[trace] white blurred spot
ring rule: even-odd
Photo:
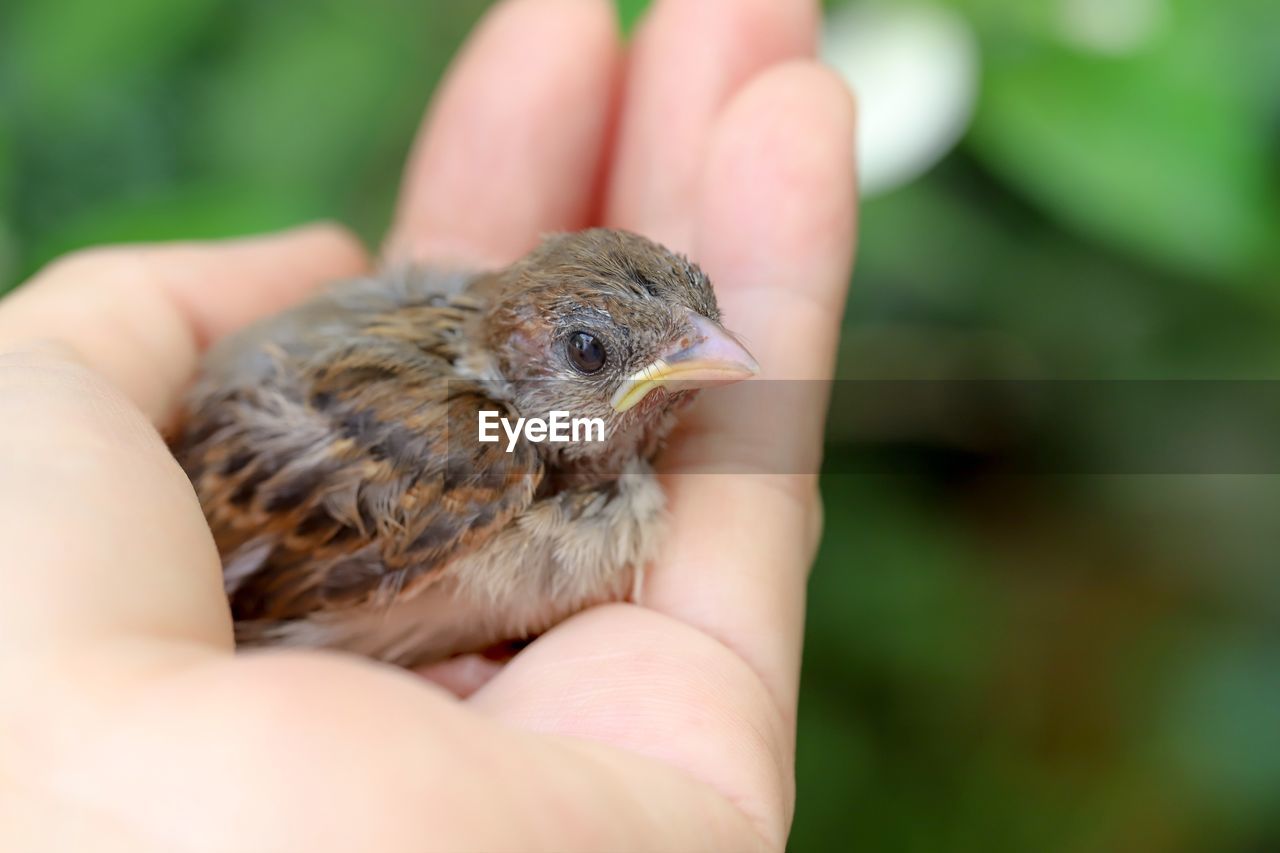
[[[1107,55],[1124,55],[1138,50],[1151,40],[1165,19],[1168,11],[1167,0],[1058,0],[1058,18],[1063,38],[1075,47]]]
[[[884,192],[911,181],[929,169],[956,145],[969,125],[977,93],[979,52],[975,36],[965,20],[950,10],[934,5],[885,5],[873,2],[859,2],[831,9],[824,24],[821,56],[854,88],[859,104],[858,156],[861,192],[864,197]]]

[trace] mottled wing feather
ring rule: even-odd
[[[288,620],[319,611],[389,600],[402,591],[414,591],[436,580],[450,561],[480,545],[530,504],[544,472],[536,454],[524,442],[508,454],[504,444],[476,442],[479,410],[511,414],[473,382],[452,378],[447,357],[408,339],[394,326],[365,329],[345,343],[300,358],[279,351],[276,380],[244,387],[223,381],[195,394],[174,450],[194,482],[223,558],[233,613],[237,620]],[[418,316],[411,328],[421,338],[424,317]],[[459,318],[440,311],[446,328]]]

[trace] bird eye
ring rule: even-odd
[[[584,374],[593,374],[597,372],[604,366],[606,359],[606,353],[602,344],[591,334],[581,331],[576,331],[568,338],[568,353],[569,361],[575,369]]]

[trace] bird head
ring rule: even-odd
[[[598,418],[605,423],[606,447],[575,444],[553,450],[567,457],[606,456],[625,446],[652,447],[664,437],[672,422],[671,413],[701,387],[744,379],[758,373],[758,364],[743,345],[721,325],[716,298],[707,275],[685,258],[635,234],[607,229],[595,229],[550,237],[524,259],[497,276],[483,330],[498,371],[509,387],[509,401],[521,416],[547,418],[552,411],[564,411],[576,418]]]

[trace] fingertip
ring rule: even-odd
[[[695,69],[701,72],[718,71],[730,84],[725,91],[731,91],[762,69],[793,58],[811,56],[816,52],[820,15],[819,5],[811,0],[702,0],[694,4],[683,0],[658,0],[639,23],[636,37],[637,49],[653,53],[652,60],[671,66],[676,71],[688,71],[688,66],[681,66],[668,51],[677,44],[694,45],[703,41],[710,57],[727,60],[717,68],[707,65]]]
[[[620,130],[606,218],[618,226],[646,233],[673,247],[687,251],[692,241],[692,216],[710,134],[724,105],[751,79],[777,63],[814,54],[819,17],[817,4],[809,0],[664,0],[656,4],[642,22],[635,38],[625,96],[626,110]]]
[[[242,273],[268,276],[275,272],[290,271],[289,279],[295,288],[362,272],[369,267],[368,254],[362,242],[348,228],[333,220],[320,220],[269,233],[214,241],[165,244],[148,247],[160,253],[187,254],[191,260],[208,263],[229,263]]]
[[[851,274],[856,231],[854,103],[843,81],[815,62],[782,64],[759,76],[725,108],[712,138],[698,212],[697,252],[700,261],[714,280],[728,326],[751,341],[765,379],[788,381],[766,383],[759,392],[787,402],[788,428],[776,420],[784,408],[772,405],[758,417],[743,422],[739,407],[754,407],[745,396],[729,397],[724,406],[700,406],[690,421],[714,436],[722,431],[753,439],[775,470],[813,472],[820,459],[823,419]]]
[[[87,648],[124,633],[143,633],[217,644],[229,643],[230,631],[213,542],[192,487],[151,422],[128,398],[63,344],[24,343],[0,353],[0,536],[6,548],[0,572],[7,594],[0,603],[0,632],[7,647],[61,652],[80,642]]]
[[[394,227],[382,251],[391,264],[442,258],[471,261],[488,266],[510,262],[533,246],[542,233],[583,228],[592,216],[616,94],[616,80],[622,63],[617,16],[609,0],[506,0],[489,11],[442,83],[409,159]]]
[[[768,380],[761,391],[771,402],[760,406],[762,398],[707,398],[685,417],[686,441],[698,440],[692,451],[701,466],[760,473],[678,476],[667,480],[675,526],[667,559],[651,574],[648,590],[652,605],[696,625],[737,651],[759,671],[786,714],[793,711],[802,635],[805,584],[821,522],[816,489],[825,406],[852,259],[855,221],[854,102],[840,79],[813,61],[794,61],[773,66],[744,86],[722,110],[711,133],[697,208],[696,243],[698,260],[713,278],[728,327],[748,338]],[[758,629],[762,624],[776,628],[767,637]]]
[[[325,220],[274,233],[205,243],[184,243],[153,247],[143,256],[156,279],[160,280],[192,327],[199,350],[255,320],[280,311],[300,301],[323,284],[356,276],[368,270],[369,262],[363,245],[347,228]]]
[[[611,0],[508,0],[513,4],[526,4],[532,8],[526,14],[545,16],[551,13],[560,16],[576,16],[582,26],[599,36],[607,38],[619,38],[621,33],[619,19],[615,2]]]
[[[81,356],[84,362],[124,391],[131,400],[155,420],[166,417],[177,393],[189,379],[203,347],[259,318],[285,309],[327,281],[358,275],[367,269],[367,258],[357,239],[334,223],[320,223],[273,234],[217,241],[109,246],[81,250],[54,261],[0,305],[0,346],[23,346],[32,339],[60,340]]]
[[[712,156],[726,152],[743,154],[767,152],[788,161],[780,165],[794,178],[812,182],[852,173],[855,162],[853,158],[856,105],[853,93],[841,77],[823,64],[812,60],[792,60],[774,66],[751,80],[727,104],[718,118],[712,142]],[[748,129],[754,132],[748,138],[741,134]]]
[[[279,233],[278,238],[288,241],[309,254],[313,253],[323,258],[328,268],[335,270],[337,274],[354,274],[367,268],[369,264],[368,252],[363,242],[348,228],[335,220],[320,220],[302,225]]]
[[[87,448],[117,447],[152,454],[160,450],[162,467],[173,469],[175,465],[154,426],[118,389],[89,365],[81,354],[68,343],[49,339],[31,339],[0,351],[0,435],[6,446],[22,448],[31,458],[48,454],[50,463],[62,462]]]
[[[698,245],[702,262],[718,271],[727,290],[763,288],[788,289],[814,299],[838,318],[850,270],[856,225],[855,102],[846,84],[830,70],[815,61],[794,61],[776,66],[753,80],[725,107],[713,133],[699,206]]]

